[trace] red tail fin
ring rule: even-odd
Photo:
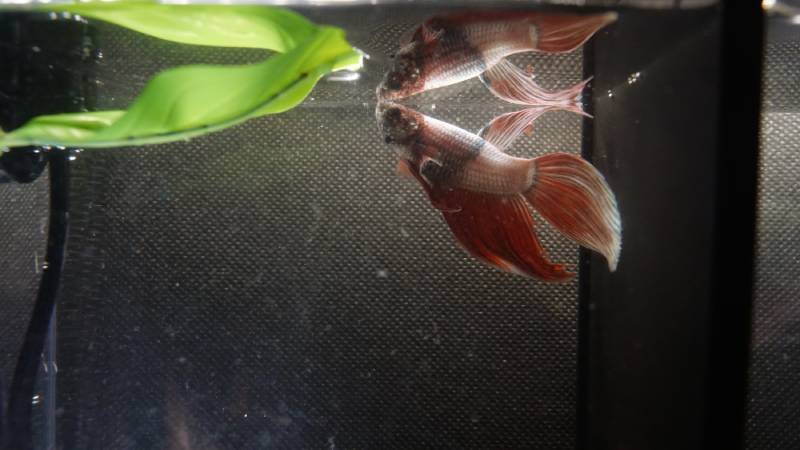
[[[524,195],[537,211],[558,230],[578,243],[604,255],[612,271],[616,269],[621,245],[621,223],[615,197],[601,174],[590,164],[578,156],[565,153],[555,153],[542,156],[532,160],[535,168],[533,187]]]
[[[534,22],[537,34],[537,50],[554,53],[568,52],[577,48],[587,41],[592,35],[605,26],[617,20],[617,13],[609,12],[604,14],[592,15],[576,15],[544,14],[537,17]]]
[[[563,281],[571,279],[575,274],[566,271],[564,265],[551,263],[547,258],[546,253],[536,236],[532,216],[524,200],[519,196],[504,197],[461,190],[448,191],[448,203],[461,205],[461,210],[452,212],[443,212],[443,216],[453,234],[466,250],[475,257],[500,269],[541,279],[545,281]]]

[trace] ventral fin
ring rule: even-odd
[[[398,164],[398,172],[414,179],[420,184],[428,197],[431,204],[434,208],[444,212],[455,212],[460,210],[461,206],[457,203],[452,202],[448,194],[449,189],[441,187],[425,178],[421,172],[420,163],[416,163],[408,160],[401,160]],[[429,172],[431,170],[430,166],[433,160],[429,160],[423,163]]]

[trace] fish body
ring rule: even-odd
[[[490,194],[507,195],[520,194],[529,189],[533,181],[534,171],[532,160],[511,156],[479,136],[443,121],[422,114],[399,105],[391,105],[382,114],[382,130],[417,127],[406,139],[395,139],[389,136],[388,143],[398,144],[405,150],[404,154],[405,158],[421,166],[422,176],[430,183],[444,188],[463,189]]]
[[[602,27],[616,20],[616,13],[585,15],[509,11],[505,12],[471,12],[437,16],[428,19],[403,41],[392,66],[378,90],[378,97],[383,100],[394,100],[410,96],[424,91],[458,83],[484,74],[513,54],[534,51],[553,53],[569,52],[579,47]],[[560,100],[574,99],[577,93],[573,89],[559,92],[545,92],[545,96],[553,96]],[[497,74],[495,81],[490,77],[482,80],[486,83],[510,83],[516,81],[507,78],[507,74]]]
[[[531,121],[548,109],[543,108],[520,111],[501,116],[480,134],[475,134],[395,103],[380,103],[375,114],[386,143],[394,145],[401,159],[399,170],[418,181],[426,191],[433,206],[441,211],[453,234],[471,254],[496,267],[550,281],[567,280],[573,275],[563,265],[550,263],[536,236],[528,205],[535,209],[560,232],[578,243],[603,254],[613,271],[616,266],[621,244],[621,224],[615,198],[602,176],[593,166],[576,155],[565,153],[554,153],[531,159],[509,156],[504,150]]]

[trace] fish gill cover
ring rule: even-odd
[[[185,139],[223,129],[256,117],[283,112],[296,106],[307,96],[321,77],[336,70],[361,67],[361,54],[346,41],[344,31],[335,27],[315,25],[296,13],[281,8],[261,6],[165,5],[147,1],[121,1],[42,6],[41,10],[71,13],[111,23],[162,39],[185,44],[225,47],[258,48],[277,52],[259,63],[242,65],[190,65],[166,70],[153,77],[128,109],[37,116],[19,128],[0,134],[0,149],[31,145],[49,145],[73,147],[110,147],[161,143]]]

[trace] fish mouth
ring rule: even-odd
[[[379,98],[375,110],[375,118],[379,129],[382,134],[387,131],[386,126],[384,120],[384,116],[386,112],[390,109],[399,107],[397,106],[399,105],[389,100],[383,100]]]
[[[379,98],[375,110],[375,118],[380,122],[384,113],[390,106],[394,106],[394,103],[390,101],[385,101]]]

